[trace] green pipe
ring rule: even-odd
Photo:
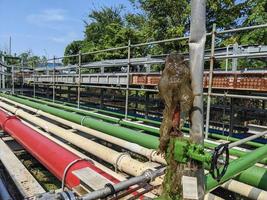
[[[161,124],[161,122],[152,120],[139,117],[132,116],[128,115],[128,118],[134,120],[141,121],[149,123],[160,126]],[[93,108],[94,111],[108,114],[116,116],[120,118],[124,118],[125,116],[124,114],[116,112],[106,110],[98,109]],[[55,105],[55,103],[51,102],[52,100],[47,98],[37,97],[37,100],[35,97],[34,101],[35,100],[39,102],[42,102],[42,100],[46,101],[46,103],[48,103],[55,107],[59,105]],[[67,102],[64,102],[63,105],[65,105],[70,106],[78,112],[82,109],[75,108],[78,106],[76,104]],[[22,98],[32,99],[31,97],[24,96],[20,95],[16,95]],[[93,109],[85,106],[84,106],[80,106],[80,108],[89,109]],[[62,101],[55,100],[56,103],[62,105]],[[65,108],[68,109],[70,108]]]
[[[0,95],[9,99],[17,102],[43,111],[62,118],[85,126],[105,133],[131,142],[136,143],[142,146],[152,149],[156,149],[159,145],[159,141],[158,137],[150,135],[119,126],[94,119],[90,117],[81,115],[76,113],[73,113],[49,106],[47,105],[34,102],[27,99],[22,99],[14,96],[10,96],[5,94]]]
[[[109,122],[116,123],[126,126],[126,127],[138,129],[142,128],[142,130],[145,130],[150,132],[153,131],[158,134],[159,134],[159,130],[157,128],[144,126],[139,126],[139,124],[134,124],[130,122],[126,122],[117,118],[107,116],[103,115],[99,115],[99,114],[84,110],[71,107],[60,104],[52,103],[54,102],[49,102],[42,100],[38,100],[35,102],[38,102],[49,105],[66,110],[82,114],[89,116],[98,118]],[[229,151],[231,155],[239,157],[246,155],[248,153],[238,150],[234,149],[230,149],[230,151]],[[203,145],[207,148],[214,149],[217,145],[206,141]],[[259,162],[262,164],[267,164],[267,158],[266,158]],[[185,128],[185,126],[182,130],[186,132],[189,132],[189,128]],[[29,97],[26,97],[26,99],[32,100],[36,100]],[[23,98],[25,97],[23,96],[18,96]],[[133,130],[128,129],[128,130],[132,131]],[[109,132],[101,131],[107,133]],[[80,124],[80,122],[77,123]],[[156,146],[155,149],[157,148]]]
[[[84,116],[74,113],[72,113],[55,108],[42,104],[33,102],[29,100],[20,98],[13,96],[2,94],[0,95],[14,101],[30,106],[34,108],[39,109],[59,117],[61,117],[67,120],[75,122],[80,124],[83,118],[84,119],[83,124],[84,125],[92,128],[123,139],[133,142],[137,143],[148,148],[157,149],[159,142],[157,137],[145,134],[135,131],[129,129],[123,128],[97,120],[89,118],[84,118]],[[263,189],[267,189],[266,184],[263,180],[267,175],[267,169],[254,166],[247,170],[246,170],[239,176],[236,179],[240,181]],[[213,187],[213,181],[208,179],[208,187]],[[204,145],[213,148],[217,145],[208,143]],[[245,154],[239,156],[246,157],[251,154],[249,152],[246,156]],[[232,148],[231,151],[234,151]]]
[[[234,177],[239,181],[246,183],[250,185],[255,186],[264,190],[267,190],[267,173],[266,169],[253,166],[255,164],[259,161],[266,157],[267,153],[267,145],[264,146],[259,148],[240,158],[235,160],[230,163],[225,174],[219,182],[213,179],[211,175],[209,173],[206,177],[206,191],[210,191],[215,188],[221,184]]]
[[[93,116],[92,112],[80,109],[75,108],[70,106],[76,106],[74,105],[76,104],[66,103],[64,101],[63,106],[61,101],[55,101],[59,103],[48,102],[52,100],[50,99],[38,97],[39,99],[23,96],[18,95],[19,97],[28,99],[33,100],[37,102],[44,103],[51,106],[61,108],[70,111],[91,116]],[[110,122],[115,123],[119,123],[120,125],[125,126],[131,128],[140,129],[146,131],[147,131],[156,135],[159,135],[159,131],[158,128],[156,128],[149,126],[143,126],[141,123],[140,125],[131,123],[132,122],[127,122],[123,121],[118,118],[117,119],[113,117],[111,118],[107,116],[102,115],[103,117],[95,113],[94,117]],[[209,137],[218,139],[222,139],[233,142],[240,140],[237,138],[220,135],[220,134],[211,133],[210,132]],[[129,118],[136,119],[140,121],[142,121],[157,124],[155,125],[160,125],[161,122],[156,121],[142,118],[138,118],[131,116],[129,116]],[[124,117],[124,115],[123,114],[104,110],[96,109],[96,111],[119,116]],[[261,147],[265,145],[260,143],[250,141],[245,143],[253,147]],[[187,132],[189,132],[189,128],[184,127],[183,126],[182,131]],[[90,108],[84,106],[85,110]],[[71,105],[67,106],[65,105]]]
[[[67,106],[63,104],[59,104],[42,100],[39,99],[35,102],[44,103],[50,105],[54,107],[60,108],[65,110],[74,112],[97,118],[108,122],[120,124],[122,126],[138,129],[141,127],[142,130],[152,133],[155,135],[159,135],[159,131],[158,128],[153,127],[144,125],[144,126],[123,120],[119,119],[121,118],[112,117],[101,114],[96,113],[92,111],[90,111],[79,109],[72,107]],[[25,98],[25,96],[22,96],[18,95],[18,97]],[[29,97],[26,97],[26,99],[28,99],[33,100]],[[114,114],[113,112],[107,111],[109,113]],[[141,117],[140,119],[142,119]],[[152,121],[151,119],[150,121]]]

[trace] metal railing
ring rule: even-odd
[[[87,52],[64,56],[59,57],[55,57],[55,56],[51,59],[47,59],[47,61],[53,61],[53,76],[55,75],[55,64],[56,60],[67,58],[71,58],[78,57],[78,65],[68,68],[75,68],[79,76],[78,83],[71,85],[77,87],[77,107],[80,108],[80,101],[81,87],[107,88],[114,89],[119,89],[126,90],[125,99],[125,119],[128,115],[128,107],[129,91],[132,90],[148,91],[153,92],[157,92],[157,90],[155,89],[137,88],[133,88],[129,87],[129,77],[131,62],[131,51],[132,49],[146,46],[151,45],[155,45],[170,42],[180,41],[189,39],[189,36],[180,37],[167,39],[158,41],[154,41],[137,44],[131,44],[130,39],[127,46],[123,46],[94,51]],[[81,85],[81,68],[85,67],[82,63],[82,57],[87,55],[91,55],[101,53],[122,50],[127,50],[127,84],[126,88],[101,86],[87,86]],[[206,34],[208,36],[212,36],[211,45],[211,50],[210,56],[205,56],[205,61],[210,60],[210,77],[209,81],[207,97],[208,99],[207,103],[206,126],[206,138],[207,136],[207,132],[209,125],[210,105],[211,97],[216,95],[213,94],[211,89],[214,60],[219,60],[233,58],[240,58],[251,57],[255,58],[260,57],[266,57],[267,53],[258,53],[235,55],[217,55],[214,53],[215,49],[215,41],[217,35],[233,33],[241,31],[254,30],[254,29],[267,28],[267,24],[258,25],[254,26],[237,28],[228,30],[216,31],[216,25],[211,32]],[[33,93],[35,97],[36,89],[36,72],[34,72]],[[55,89],[58,84],[55,83],[55,78],[53,77],[53,101],[55,100]],[[153,64],[154,61],[145,61],[141,64]],[[154,63],[163,63],[165,62],[155,61]],[[238,96],[242,99],[242,94]]]

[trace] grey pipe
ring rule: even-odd
[[[265,135],[267,134],[267,131],[263,131],[265,132],[262,132],[258,134],[253,135],[240,140],[229,144],[228,147],[228,148],[232,148],[233,147],[238,146],[247,142],[255,139]]]
[[[105,186],[103,189],[97,190],[86,195],[80,198],[82,200],[90,200],[103,198],[118,192],[126,189],[130,187],[131,186],[141,183],[150,182],[154,180],[155,178],[160,176],[164,174],[165,170],[165,167],[158,170],[153,171],[151,170],[147,170],[142,174],[144,175],[134,177],[130,179],[117,183],[119,184]]]
[[[195,143],[204,145],[203,128],[203,84],[204,62],[204,51],[206,39],[206,0],[191,0],[191,22],[190,27],[189,50],[189,54],[190,60],[189,60],[191,76],[192,78],[191,84],[194,97],[193,106],[194,108],[191,114],[190,118],[192,122],[190,132],[190,139]],[[204,199],[205,192],[204,173],[204,168],[200,166],[195,166],[190,169],[190,174],[197,178],[197,183],[198,199]]]

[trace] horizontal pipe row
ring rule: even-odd
[[[55,176],[60,180],[62,180],[64,171],[69,164],[75,160],[80,159],[79,157],[53,142],[24,124],[17,118],[9,115],[5,111],[0,110],[0,126],[5,132],[9,134],[39,161],[43,165]],[[118,180],[106,173],[101,170],[91,163],[87,161],[80,161],[70,167],[65,180],[67,186],[71,188],[81,184],[78,178],[72,174],[72,171],[88,167],[97,173],[101,174],[114,183],[120,182]]]
[[[131,121],[121,120],[121,117],[124,117],[124,114],[119,113],[105,110],[94,109],[94,111],[91,111],[80,109],[75,108],[76,104],[66,103],[61,104],[63,103],[60,101],[55,101],[58,103],[49,102],[49,99],[42,98],[40,99],[32,98],[24,96],[19,96],[17,97],[24,98],[49,105],[54,107],[63,109],[64,110],[74,112],[88,116],[90,116],[109,122],[113,123],[117,123],[119,124],[127,127],[140,129],[146,131],[147,131],[156,135],[159,135],[159,128],[154,127],[152,126],[148,126],[143,124],[139,124],[135,122]],[[148,123],[157,125],[157,126],[161,124],[161,122],[153,120],[147,119],[146,119],[139,117],[128,116],[129,120],[130,119],[146,122]],[[210,132],[209,136],[219,139],[226,139],[227,137],[227,141],[235,142],[239,140],[239,139],[233,137],[223,136],[219,134],[211,133]],[[245,143],[254,147],[260,147],[264,145],[264,144],[259,143],[251,141]],[[118,117],[112,117],[94,112],[95,111],[112,115]],[[186,132],[189,132],[189,128],[183,127],[182,130]],[[88,109],[88,106],[83,108]],[[43,99],[45,100],[40,100]]]
[[[73,108],[68,106],[48,102],[41,100],[36,101],[42,103],[41,105],[27,100],[36,100],[32,98],[23,99],[12,96],[6,95],[1,95],[7,98],[11,99],[15,101],[44,111],[53,114],[46,108],[45,104],[57,107],[59,107],[55,108],[49,107],[58,111],[54,112],[56,116],[64,118],[67,120],[80,124],[78,117],[81,115],[72,113],[73,117],[65,116],[68,114],[61,114],[64,113],[69,113],[65,111],[59,109],[60,108],[85,115],[82,116],[88,121],[85,123],[83,125],[100,131],[131,142],[137,143],[141,145],[145,142],[147,146],[151,149],[157,149],[159,142],[159,140],[153,136],[145,134],[146,136],[146,141],[140,140],[144,134],[127,128],[119,127],[113,127],[118,131],[116,133],[109,129],[111,125],[107,123],[97,121],[97,120],[93,119],[89,116],[86,116],[91,112],[85,110]],[[238,148],[230,148],[230,154],[238,157],[246,155],[250,151],[244,151]],[[101,115],[101,119],[116,123],[117,120],[120,121],[120,119],[103,115]],[[204,144],[206,148],[210,148],[214,149],[217,145],[212,143],[206,139]],[[135,123],[135,126],[131,126],[132,128],[138,128],[142,129],[144,125]],[[132,134],[134,134],[141,137],[138,138],[131,139]],[[267,164],[267,158],[265,158],[259,163]],[[151,129],[158,131],[158,129],[154,127],[148,127]],[[254,142],[247,142],[254,145],[259,144]],[[188,128],[184,128],[184,131],[189,131]],[[129,124],[133,124],[134,123],[129,121],[128,126],[130,126]],[[123,136],[119,131],[119,130],[124,132]],[[95,117],[99,117],[99,114],[96,114]],[[103,127],[99,126],[100,123],[102,123]],[[211,134],[216,136],[219,134]],[[72,119],[76,117],[76,120]],[[263,146],[260,143],[259,146]],[[94,123],[95,121],[99,124]],[[232,140],[235,141],[234,137]]]
[[[45,130],[49,133],[51,133],[67,141],[84,150],[113,165],[117,169],[133,176],[138,176],[142,174],[145,170],[149,169],[153,169],[152,163],[143,163],[139,161],[134,159],[129,155],[124,153],[118,152],[114,150],[88,139],[56,125],[45,120],[41,119],[26,112],[21,109],[14,107],[0,101],[0,107],[1,107],[18,116],[37,125]]]
[[[242,182],[250,184],[250,185],[258,187],[262,189],[267,189],[267,183],[264,183],[261,179],[266,176],[266,169],[254,166],[244,171],[240,176],[236,177],[237,180]],[[43,111],[48,112],[52,111],[51,110],[51,109],[55,109],[53,112],[50,113],[53,114],[57,112],[61,112],[59,111],[61,110],[50,107],[49,108],[49,109]],[[20,103],[24,102],[30,106],[32,102],[27,101],[29,100],[24,100]],[[21,100],[22,99],[15,97],[10,98],[13,99],[15,101],[19,99]],[[71,113],[64,111],[65,115],[66,114],[72,115],[74,113]],[[32,104],[40,108],[38,103],[37,103]],[[252,172],[254,171],[257,171],[257,173]],[[136,130],[135,133],[138,133]],[[124,133],[127,134],[127,132]],[[7,98],[9,97],[8,95]],[[18,100],[17,102],[19,102]],[[46,107],[48,107],[47,105]],[[43,106],[42,108],[44,108]],[[57,115],[56,113],[55,115]]]
[[[13,101],[2,97],[0,97],[0,100],[13,104],[14,106],[22,108],[34,113],[37,115],[43,116],[60,123],[68,126],[75,130],[77,130],[81,131],[90,135],[119,146],[123,148],[127,149],[133,152],[144,156],[150,160],[150,161],[154,161],[159,163],[166,164],[166,162],[162,155],[157,154],[157,151],[154,149],[150,149],[146,148],[134,143],[129,142],[125,140],[108,135],[96,130],[88,128],[61,118],[42,111]]]

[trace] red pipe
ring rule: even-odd
[[[4,112],[5,111],[0,110],[0,125],[4,131],[11,135],[15,140],[19,143],[33,156],[42,164],[54,175],[60,180],[62,180],[64,171],[68,164],[77,159],[79,159],[79,157],[42,135],[32,129],[24,124],[17,118],[15,116],[11,116]],[[72,174],[72,171],[87,167],[93,170],[97,173],[105,177],[113,183],[117,183],[121,181],[108,174],[91,163],[87,161],[79,161],[70,167],[66,175],[65,181],[66,185],[70,188],[74,187],[80,184],[80,180],[76,176]]]

